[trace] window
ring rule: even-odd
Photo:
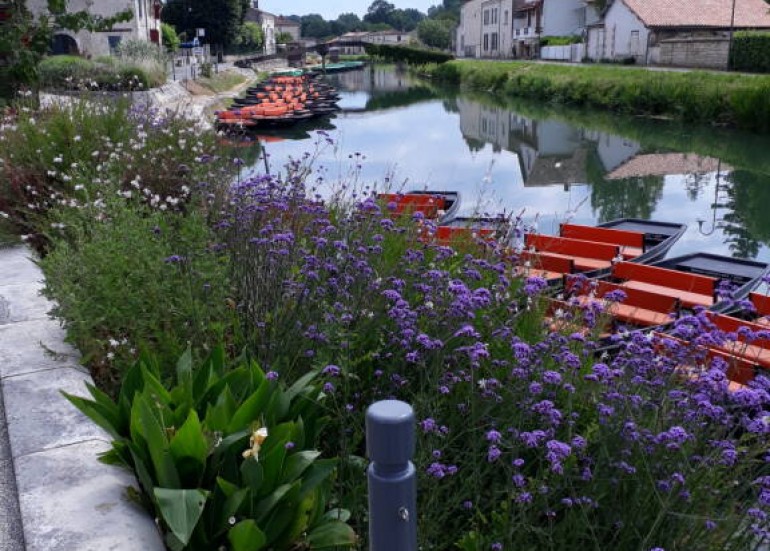
[[[114,35],[110,35],[109,37],[108,35],[108,41],[110,50],[113,51],[118,47],[121,41],[122,37]]]
[[[483,47],[484,51],[488,51],[489,49],[489,36],[488,34],[484,34],[483,39]]]
[[[138,19],[141,19],[143,16],[143,8],[144,0],[139,0],[137,1],[138,9]]]
[[[629,53],[633,55],[639,55],[640,39],[640,34],[638,30],[635,31],[631,31],[630,38],[629,49]]]
[[[532,13],[533,12],[529,11],[527,13],[527,27],[531,27],[532,23]]]
[[[492,33],[491,36],[491,50],[493,51],[497,51],[498,47],[498,33]]]
[[[504,17],[503,24],[506,25],[508,24],[508,11],[507,9],[504,13]]]
[[[493,8],[495,9],[492,9],[492,13],[491,15],[492,19],[491,23],[494,24],[498,23],[497,22],[497,8]]]
[[[490,20],[490,15],[489,11],[491,10],[484,10],[484,25],[488,25]]]

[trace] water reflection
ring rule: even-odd
[[[518,101],[502,104],[488,96],[455,95],[390,68],[375,67],[362,71],[337,75],[334,80],[344,93],[340,105],[343,111],[332,122],[337,146],[319,156],[329,180],[334,180],[333,169],[341,175],[348,173],[345,160],[350,152],[362,152],[367,158],[361,170],[362,181],[382,181],[385,174],[395,174],[405,186],[457,190],[463,194],[463,211],[525,211],[528,219],[544,232],[554,231],[565,218],[580,223],[593,223],[620,217],[654,218],[688,223],[688,232],[671,253],[699,250],[770,259],[770,218],[761,211],[770,203],[770,139],[718,129],[703,129]],[[269,145],[273,161],[297,156],[311,147],[308,139]]]

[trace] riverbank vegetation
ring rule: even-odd
[[[510,251],[481,241],[453,248],[431,242],[432,224],[418,217],[396,217],[393,205],[376,201],[376,183],[361,182],[354,166],[349,181],[327,190],[310,163],[317,151],[290,162],[278,173],[241,178],[243,159],[213,134],[173,115],[116,103],[33,110],[22,108],[6,117],[0,132],[0,209],[43,254],[47,294],[60,303],[56,311],[103,389],[74,403],[110,432],[114,440],[108,459],[134,469],[143,491],[142,500],[161,524],[171,549],[301,549],[366,548],[367,514],[364,445],[364,412],[373,401],[393,397],[412,403],[417,414],[418,532],[422,549],[474,551],[512,549],[747,549],[768,538],[770,502],[769,426],[770,380],[759,375],[745,390],[728,392],[725,363],[708,360],[672,340],[628,332],[617,337],[618,354],[598,356],[596,336],[607,313],[597,304],[547,314],[544,280],[514,273]],[[674,334],[684,338],[724,339],[700,312],[679,318]],[[333,138],[319,131],[315,148],[334,147]],[[515,235],[525,228],[513,218],[510,229]]]
[[[642,69],[594,66],[573,66],[520,62],[505,62],[453,61],[448,63],[422,68],[420,72],[441,80],[458,84],[467,89],[488,91],[505,96],[516,96],[570,105],[591,107],[647,117],[665,117],[686,122],[728,126],[759,132],[770,132],[770,77],[700,72],[657,71]]]

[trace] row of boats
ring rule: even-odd
[[[248,129],[258,127],[288,126],[317,117],[327,116],[339,110],[337,104],[340,97],[336,89],[324,81],[318,74],[305,74],[298,76],[275,76],[248,89],[245,96],[235,100],[230,108],[216,112],[216,126],[221,129]]]
[[[604,323],[596,329],[607,347],[619,331],[642,330],[658,336],[662,342],[685,342],[671,333],[679,317],[703,311],[712,329],[720,333],[723,338],[687,344],[692,347],[693,357],[704,361],[718,358],[728,364],[727,375],[733,387],[745,385],[761,370],[770,369],[770,296],[757,291],[767,279],[770,268],[767,263],[701,252],[665,259],[670,249],[685,232],[686,224],[627,218],[591,226],[563,223],[557,236],[526,232],[518,248],[512,248],[510,256],[518,276],[543,278],[551,290],[547,315],[555,328],[586,330],[581,324],[585,310],[595,307],[607,314]],[[395,216],[419,212],[424,218],[434,220],[437,228],[421,238],[444,245],[494,241],[507,234],[505,218],[465,218],[456,216],[461,201],[458,192],[415,191],[401,194],[380,194],[379,198]]]

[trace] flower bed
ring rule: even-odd
[[[465,245],[461,252],[426,241],[431,222],[393,215],[394,206],[376,202],[373,187],[345,190],[324,201],[316,194],[312,172],[298,160],[280,175],[233,178],[240,163],[207,132],[190,132],[176,119],[107,109],[91,113],[24,113],[6,125],[0,140],[2,208],[42,244],[49,293],[61,303],[58,312],[117,405],[101,392],[79,405],[102,424],[113,427],[115,459],[136,469],[148,504],[160,515],[171,549],[210,549],[213,542],[239,549],[323,548],[310,528],[331,520],[337,546],[354,545],[342,520],[355,528],[360,549],[366,546],[366,503],[363,416],[368,404],[391,396],[413,403],[418,416],[419,538],[425,549],[681,549],[745,549],[767,538],[770,477],[768,458],[770,381],[759,376],[746,388],[730,393],[724,361],[700,359],[687,345],[634,333],[617,337],[618,353],[602,357],[591,329],[606,316],[593,302],[571,319],[547,320],[542,279],[513,277],[510,262],[486,242]],[[316,450],[336,463],[336,473],[305,494],[301,477],[288,515],[268,514],[253,501],[279,489],[262,485],[269,469],[276,469],[266,450],[293,457]],[[677,321],[676,335],[683,338],[725,338],[698,312]],[[175,495],[197,512],[183,523],[171,512]],[[294,405],[296,384],[304,389],[305,410]],[[240,541],[261,541],[263,546],[240,547]],[[234,499],[248,485],[251,498]]]

